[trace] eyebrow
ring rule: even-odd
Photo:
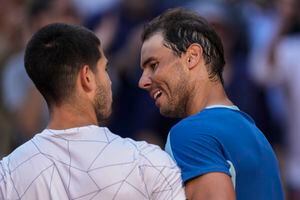
[[[150,57],[148,58],[142,63],[141,68],[143,69],[146,65],[150,63],[152,61],[157,59],[154,57]]]

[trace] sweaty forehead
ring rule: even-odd
[[[141,64],[142,66],[143,62],[150,58],[154,57],[158,57],[158,56],[163,54],[167,52],[165,51],[168,51],[168,48],[165,47],[163,43],[164,40],[162,34],[160,33],[156,33],[148,39],[144,41],[144,42],[141,49]]]

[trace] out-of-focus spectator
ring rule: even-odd
[[[48,114],[46,110],[46,105],[41,96],[27,75],[25,71],[23,58],[24,56],[24,46],[27,40],[31,35],[34,32],[43,26],[50,23],[57,22],[79,23],[76,12],[72,7],[69,0],[30,0],[26,6],[23,22],[22,30],[24,39],[21,51],[11,56],[6,63],[2,76],[2,96],[5,108],[11,120],[11,127],[13,137],[12,141],[11,148],[15,148],[30,138],[32,134],[39,131],[45,125]]]
[[[7,57],[19,50],[21,48],[22,38],[22,26],[23,15],[22,15],[25,2],[19,0],[15,0],[7,1],[9,0],[0,1],[0,11],[1,15],[0,20],[0,74],[2,74],[3,69],[3,65],[6,61]],[[7,116],[7,113],[3,105],[3,101],[1,97],[1,79],[0,82],[0,127],[1,131],[0,136],[0,159],[4,155],[10,152],[10,143],[11,139],[10,130],[10,120]]]
[[[262,56],[266,56],[267,48],[269,45],[275,32],[277,32],[279,16],[275,6],[275,1],[266,1],[254,0],[252,1],[248,1],[244,6],[243,14],[247,22],[247,28],[249,32],[250,43],[249,66],[250,78],[258,85],[261,90],[261,102],[255,102],[260,109],[264,111],[259,114],[262,120],[263,128],[264,132],[275,150],[276,151],[280,161],[282,161],[281,155],[284,142],[284,132],[283,134],[284,124],[281,122],[284,118],[284,109],[282,94],[276,87],[268,87],[262,82],[266,81],[263,75],[267,72],[258,61],[258,57]]]
[[[256,72],[259,82],[267,87],[276,89],[281,92],[283,98],[282,105],[285,109],[284,117],[281,122],[285,124],[284,135],[285,133],[285,173],[286,183],[288,190],[288,199],[293,200],[300,199],[300,134],[300,106],[299,102],[300,96],[300,91],[299,87],[300,81],[300,15],[298,11],[300,7],[300,2],[297,0],[279,0],[277,5],[278,11],[278,17],[276,21],[277,25],[277,30],[269,35],[270,39],[269,43],[265,47],[264,52],[256,56],[256,64],[262,68],[260,73]]]
[[[1,4],[0,9],[1,16],[0,19],[0,66],[2,66],[4,61],[9,55],[22,47],[22,27],[24,8],[25,1],[15,0],[7,1],[9,0],[2,0],[0,3]]]

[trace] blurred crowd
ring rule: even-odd
[[[53,22],[62,22],[82,25],[94,31],[101,40],[105,53],[109,60],[109,71],[112,83],[114,97],[113,114],[106,124],[112,131],[124,137],[129,137],[139,140],[143,140],[163,146],[169,129],[177,120],[162,117],[147,93],[136,87],[142,70],[139,68],[140,36],[144,24],[152,18],[166,9],[173,7],[181,6],[194,10],[204,17],[216,30],[222,39],[225,51],[226,61],[224,76],[226,90],[230,98],[239,108],[252,116],[260,129],[264,132],[272,145],[279,159],[286,190],[287,199],[300,199],[300,102],[300,50],[300,0],[153,0],[4,0],[0,0],[0,130],[0,158],[8,153],[44,128],[49,117],[46,104],[26,74],[23,62],[24,51],[26,43],[33,33],[43,26]]]

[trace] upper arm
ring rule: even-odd
[[[171,130],[170,141],[170,148],[175,160],[181,169],[183,181],[185,182],[186,192],[188,199],[234,199],[235,197],[234,185],[235,181],[235,171],[234,166],[230,160],[226,155],[226,149],[220,140],[212,134],[202,134],[200,129],[196,129],[188,123],[188,127],[183,125],[180,129],[176,128]]]
[[[170,134],[170,145],[171,153],[176,161],[178,165],[181,169],[183,181],[185,182],[199,176],[207,173],[216,172],[221,172],[231,176],[230,170],[231,166],[229,161],[224,154],[223,145],[214,137],[210,135],[205,135],[189,129],[182,129],[178,130],[174,129]]]
[[[200,176],[191,180],[187,181],[185,189],[188,200],[234,200],[235,198],[235,193],[233,185],[231,179],[227,174],[223,173],[215,172],[211,172],[213,173],[208,173]]]

